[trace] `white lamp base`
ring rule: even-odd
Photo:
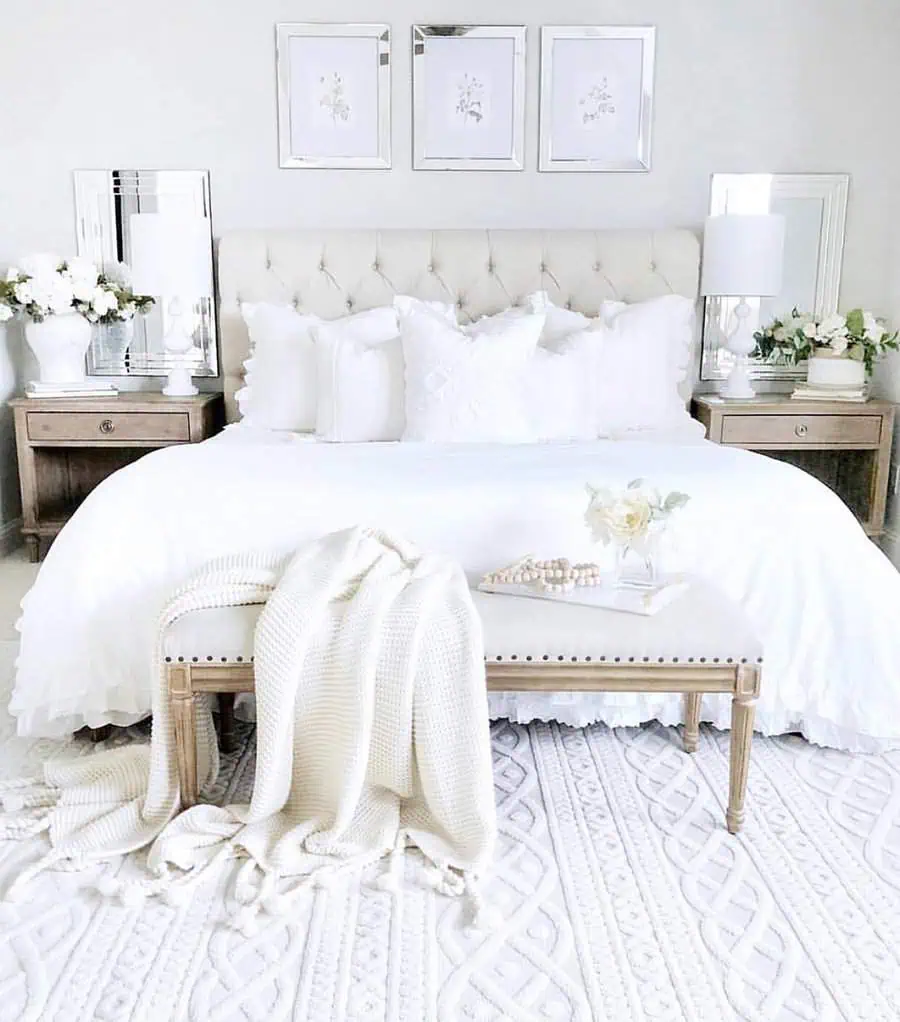
[[[719,392],[721,396],[734,400],[745,400],[757,396],[750,382],[748,371],[748,356],[756,348],[756,342],[748,325],[748,320],[751,310],[745,298],[741,299],[734,312],[736,327],[727,338],[725,346],[734,356],[734,365]]]
[[[735,363],[728,376],[720,388],[719,392],[721,396],[733,400],[747,400],[755,397],[756,393],[750,382],[744,356],[737,356]]]
[[[183,367],[174,367],[169,370],[166,384],[162,390],[163,395],[171,397],[182,397],[193,396],[199,393],[198,388],[192,384],[191,369]]]
[[[169,303],[168,310],[171,317],[171,326],[164,339],[164,348],[174,363],[169,367],[167,382],[162,391],[163,395],[171,397],[185,397],[197,395],[199,391],[192,383],[192,370],[193,360],[189,357],[194,348],[193,337],[186,332],[183,323],[184,317],[183,313],[184,303],[181,298],[176,296]]]

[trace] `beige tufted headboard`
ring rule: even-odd
[[[424,299],[456,301],[462,321],[497,312],[534,291],[546,289],[552,301],[595,316],[603,299],[638,301],[668,293],[697,297],[700,253],[697,236],[689,230],[637,231],[539,230],[450,230],[235,232],[222,236],[218,252],[221,354],[228,422],[238,417],[234,394],[240,388],[249,341],[240,312],[241,301],[291,302],[327,319],[390,302],[394,294],[407,294]]]

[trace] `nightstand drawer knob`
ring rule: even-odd
[[[115,425],[113,421],[109,419],[105,419],[100,422],[99,427],[100,432],[107,435],[113,433],[115,429]]]
[[[808,426],[804,423],[799,423],[794,428],[794,432],[797,437],[805,437],[808,433]]]

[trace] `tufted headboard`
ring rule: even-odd
[[[637,231],[539,230],[391,230],[375,231],[336,231],[234,232],[222,236],[218,249],[221,355],[228,422],[238,417],[234,396],[241,383],[249,341],[240,312],[241,301],[291,302],[327,319],[391,302],[394,294],[457,302],[461,322],[498,311],[536,290],[546,290],[553,302],[595,316],[603,299],[638,301],[668,293],[697,297],[700,253],[697,236],[689,230]]]

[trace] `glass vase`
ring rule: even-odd
[[[654,588],[660,584],[661,576],[659,562],[659,546],[660,530],[653,530],[642,536],[627,540],[618,540],[615,545],[613,575],[613,585],[617,588]]]

